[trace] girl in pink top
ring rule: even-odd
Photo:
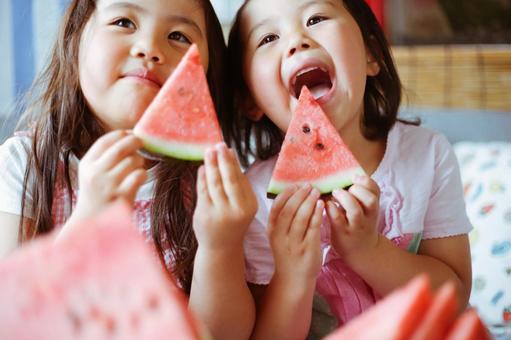
[[[401,85],[383,33],[367,4],[361,0],[249,0],[239,9],[228,43],[235,106],[233,111],[231,135],[245,163],[252,155],[257,159],[247,172],[259,201],[259,209],[244,240],[248,279],[258,308],[253,337],[257,339],[298,339],[306,337],[310,329],[316,335],[321,335],[361,313],[376,301],[421,272],[427,273],[436,287],[448,280],[455,282],[461,305],[466,305],[471,290],[471,276],[468,234],[471,228],[465,212],[457,163],[448,141],[437,133],[397,119]],[[306,184],[283,192],[274,201],[266,199],[266,189],[285,133],[289,125],[302,86],[308,87],[368,175],[354,178],[354,185],[347,190],[335,190],[330,200],[322,201],[318,191]],[[331,314],[337,319],[332,323],[323,316]],[[316,320],[327,320],[318,326]]]

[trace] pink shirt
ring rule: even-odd
[[[378,168],[371,176],[381,189],[380,204],[379,232],[398,246],[411,252],[417,252],[421,239],[439,238],[469,233],[472,227],[466,215],[458,164],[449,142],[444,136],[425,128],[397,123],[388,135],[386,152]],[[330,246],[328,220],[324,218],[321,233],[321,245],[323,252],[323,265],[317,281],[316,291],[328,302],[331,310],[341,323],[346,322],[374,304],[377,299],[372,289],[354,272],[341,259]],[[266,191],[276,160],[276,156],[268,160],[255,162],[247,172],[258,199],[259,208],[255,218],[250,226],[244,241],[246,260],[246,276],[248,281],[257,284],[269,284],[274,271],[274,263],[266,231],[268,217],[273,201],[266,198]]]

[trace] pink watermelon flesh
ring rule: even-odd
[[[449,328],[455,320],[458,307],[455,285],[451,283],[445,283],[438,291],[435,295],[431,304],[420,324],[414,332],[410,339],[413,340],[432,340],[445,339],[445,337]]]
[[[205,151],[209,147],[223,141],[222,133],[220,128],[215,109],[209,90],[207,80],[200,59],[198,48],[194,43],[185,55],[178,66],[165,83],[134,128],[134,134],[143,140],[145,149],[151,152],[183,160],[203,160]]]
[[[44,237],[25,246],[0,263],[0,339],[32,340],[91,339],[195,339],[199,337],[193,320],[187,309],[185,298],[170,278],[166,275],[153,251],[144,241],[131,222],[131,213],[127,207],[119,205],[111,208],[99,217],[82,223],[60,243],[55,244],[52,236]]]
[[[480,319],[478,315],[475,310],[471,309],[463,313],[456,321],[449,332],[448,336],[444,339],[451,340],[487,340],[491,339],[488,331]]]
[[[401,340],[409,339],[415,329],[420,322],[424,314],[430,305],[432,300],[429,281],[426,276],[419,276],[413,280],[404,287],[397,290],[359,316],[355,318],[324,339],[327,340],[363,340],[368,339],[391,340]]]
[[[335,188],[344,188],[352,184],[352,177],[356,174],[364,174],[363,170],[308,89],[303,86],[299,99],[298,105],[293,116],[276,163],[267,191],[269,197],[274,197],[291,186],[309,183],[316,188],[323,194],[331,193]]]

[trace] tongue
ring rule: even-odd
[[[331,87],[327,84],[319,84],[309,89],[312,95],[316,100],[322,97],[327,94],[330,90]]]

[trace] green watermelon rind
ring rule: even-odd
[[[319,190],[321,194],[330,194],[333,190],[347,187],[353,184],[352,179],[354,175],[365,175],[365,173],[361,167],[355,167],[348,169],[344,169],[334,174],[322,178],[299,181],[285,181],[272,178],[266,192],[272,195],[277,195],[284,191],[288,187],[307,184],[308,183]]]
[[[215,145],[217,143],[207,143],[185,142],[180,142],[164,140],[153,136],[149,136],[135,129],[134,134],[142,140],[144,145],[144,149],[150,152],[178,159],[192,161],[203,161],[206,149]]]

